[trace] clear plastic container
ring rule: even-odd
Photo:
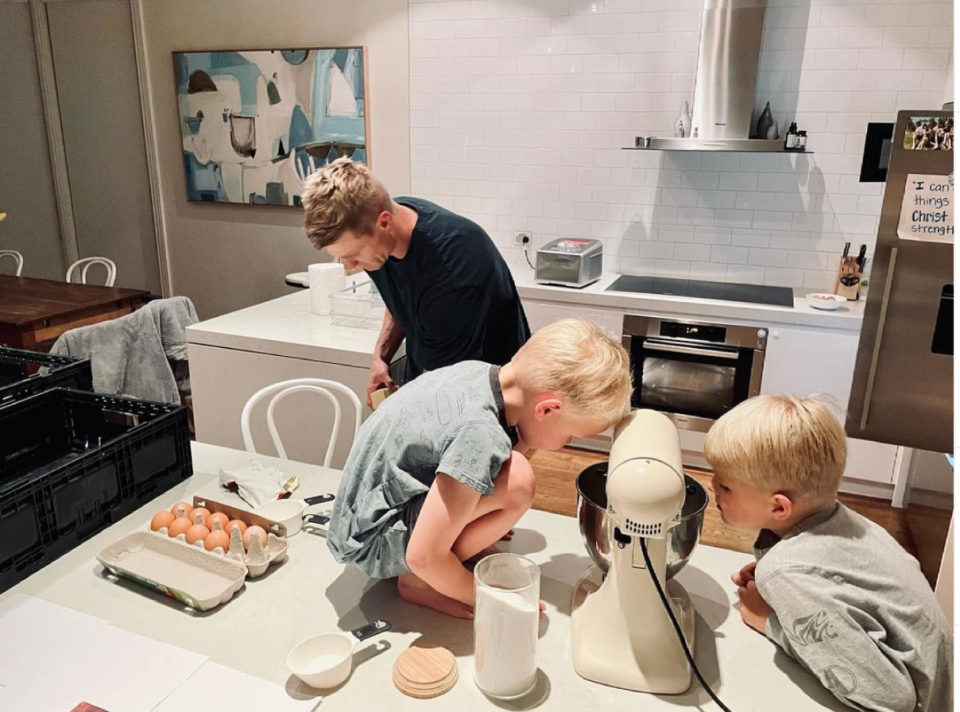
[[[533,561],[519,555],[504,553],[486,557],[475,567],[475,609],[474,622],[475,644],[475,681],[482,692],[490,697],[501,699],[513,699],[529,693],[536,685],[537,675],[536,649],[539,631],[540,569]]]
[[[380,294],[373,289],[373,283],[369,281],[364,281],[351,286],[330,295],[332,322],[337,325],[366,329],[379,329],[382,325],[386,307]]]

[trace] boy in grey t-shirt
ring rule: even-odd
[[[360,429],[345,468],[329,528],[328,546],[338,562],[355,564],[371,578],[398,578],[399,593],[407,600],[460,618],[472,618],[473,574],[461,563],[482,553],[506,535],[532,504],[535,486],[532,469],[522,453],[527,447],[553,450],[565,446],[571,438],[595,436],[629,413],[632,390],[628,356],[621,345],[584,320],[562,320],[538,331],[503,368],[472,360],[426,373],[389,397]]]
[[[740,597],[740,612],[744,622],[764,634],[812,673],[840,700],[854,709],[898,712],[953,710],[952,677],[952,631],[917,563],[884,529],[835,500],[847,457],[844,430],[822,402],[785,396],[759,396],[744,402],[717,421],[706,438],[705,453],[714,471],[711,487],[725,523],[761,530],[755,547],[758,560],[732,575]]]

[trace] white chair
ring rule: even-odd
[[[6,257],[12,258],[15,263],[15,271],[13,276],[21,276],[23,265],[23,258],[21,253],[13,250],[0,250],[0,260]]]
[[[362,405],[357,395],[351,390],[338,382],[317,378],[301,378],[279,382],[263,388],[250,397],[241,413],[241,429],[245,447],[248,452],[257,453],[251,433],[250,420],[252,412],[257,403],[268,395],[274,394],[267,406],[267,425],[274,445],[280,458],[288,459],[275,424],[274,413],[277,404],[290,395],[297,392],[314,392],[324,395],[334,406],[334,421],[323,465],[329,468],[340,431],[342,411],[338,400],[332,391],[345,395],[354,406],[355,416],[353,435],[354,439],[361,424]]]
[[[71,283],[74,272],[77,268],[82,266],[83,268],[80,274],[80,284],[87,284],[87,276],[89,268],[96,264],[104,266],[107,273],[106,281],[104,286],[110,287],[114,286],[117,270],[115,263],[110,259],[103,257],[91,257],[81,259],[72,264],[68,270],[66,276],[66,281]]]

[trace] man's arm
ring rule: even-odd
[[[409,541],[406,553],[407,564],[415,575],[441,594],[470,606],[474,606],[474,577],[462,564],[453,551],[454,544],[463,530],[471,521],[481,495],[478,491],[447,475],[438,472],[435,482],[429,490]]]
[[[392,391],[396,389],[396,385],[390,376],[389,367],[392,360],[404,339],[405,335],[388,309],[385,309],[383,324],[374,349],[370,372],[367,387],[367,406],[373,408],[371,393],[385,386]]]

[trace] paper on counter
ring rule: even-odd
[[[76,651],[81,650],[84,641],[109,624],[98,618],[36,598],[20,594],[16,594],[0,604],[0,710],[5,710],[4,700],[37,674],[38,670],[50,670],[50,662],[62,650]],[[63,708],[69,710],[71,706]]]
[[[40,710],[72,710],[83,701],[114,712],[150,712],[195,673],[208,660],[205,656],[116,628],[96,618],[94,625],[84,620],[91,617],[40,601],[40,606],[23,606],[0,619],[0,636],[5,657],[9,647],[4,636],[7,630],[21,630],[24,624],[38,624],[42,633],[30,647],[30,653],[42,641],[48,641],[50,633],[56,630],[57,638],[45,645],[42,658],[32,654],[27,667],[19,668],[20,677],[16,688],[0,701],[0,712],[36,712]],[[35,613],[39,610],[53,614],[50,619],[37,620]],[[56,625],[65,625],[66,629],[55,629]]]
[[[208,712],[212,710],[235,710],[239,712],[266,710],[273,712],[307,712],[317,709],[321,702],[320,698],[297,699],[291,698],[283,687],[267,681],[224,666],[208,660],[195,674],[159,705],[153,712]]]

